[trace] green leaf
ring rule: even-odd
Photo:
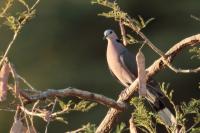
[[[129,34],[126,35],[126,40],[128,44],[134,44],[139,43],[139,41]]]
[[[74,103],[73,104],[72,100],[70,100],[66,103],[61,100],[58,100],[59,105],[63,111],[64,110],[70,109],[70,105],[71,107]]]
[[[154,113],[149,111],[145,106],[143,102],[143,99],[139,99],[138,97],[135,97],[131,99],[130,104],[134,106],[135,108],[135,109],[132,115],[134,116],[134,121],[135,125],[141,129],[142,131],[151,133],[155,133],[156,131],[154,124],[152,121],[152,118],[155,116]]]
[[[190,133],[200,133],[200,127],[196,128],[193,128]]]
[[[96,129],[96,128],[95,124],[87,123],[89,124],[83,125],[83,129],[84,127],[85,129],[84,133],[94,133]]]
[[[193,56],[192,54],[191,59],[198,58],[196,59],[200,59],[200,47],[194,47],[188,50],[190,51],[188,52],[193,53]]]
[[[89,101],[81,100],[79,103],[74,105],[74,108],[75,110],[85,112],[89,110],[95,106],[97,105],[97,103],[93,103]]]
[[[16,18],[13,16],[10,16],[6,17],[6,20],[4,24],[7,25],[14,33],[18,28],[18,24]]]
[[[126,124],[122,122],[123,123],[119,123],[121,124],[117,125],[115,132],[114,130],[114,133],[121,133],[125,130]]]

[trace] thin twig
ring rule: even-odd
[[[32,90],[36,91],[36,90],[25,78],[18,74],[17,73],[17,77],[24,82],[27,86],[28,87]]]
[[[146,43],[144,44],[147,44],[153,51],[154,49],[154,53],[155,52],[160,55],[160,56],[165,58],[165,54],[151,42],[143,33],[139,31],[138,34]]]
[[[200,67],[193,69],[186,69],[176,68],[173,66],[171,65],[173,64],[167,63],[167,66],[173,71],[177,73],[195,73],[200,72]]]
[[[32,112],[33,112],[38,104],[39,104],[40,100],[39,100],[35,102],[32,108]],[[33,118],[35,117],[31,116],[30,115],[30,119],[32,127],[36,128],[34,126]]]
[[[56,103],[57,103],[57,99],[56,97],[51,111],[49,115],[50,117],[51,115],[55,109]],[[47,123],[45,130],[45,133],[48,133],[48,127],[50,123],[51,120],[49,119],[48,118]]]
[[[29,123],[27,118],[27,114],[25,113],[24,113],[26,124],[29,132],[30,132],[30,128]],[[24,107],[24,104],[22,99],[20,95],[19,94],[19,99],[21,103],[21,106]]]
[[[180,69],[180,68],[178,69],[176,68],[168,61],[166,55],[162,52],[164,51],[162,51],[153,44],[141,31],[134,31],[137,32],[140,37],[145,41],[145,45],[146,44],[153,50],[163,58],[163,62],[173,71],[177,73],[196,73],[200,71],[200,67],[199,67],[195,69]],[[183,40],[182,41],[182,42],[187,41],[188,38],[187,38]],[[135,29],[133,28],[132,28],[133,30]],[[191,39],[190,37],[189,39]],[[192,43],[192,40],[191,41]]]
[[[64,132],[67,133],[80,133],[82,131],[86,131],[84,130],[88,127],[82,127],[73,131]]]
[[[188,133],[196,126],[200,123],[200,121],[195,123],[190,127],[190,128],[186,130],[186,133]]]
[[[42,113],[39,113],[30,111],[23,106],[20,106],[20,109],[26,114],[32,116],[36,116],[42,118],[44,118],[46,114]]]
[[[5,60],[5,59],[7,56],[10,49],[17,37],[18,33],[18,31],[16,31],[16,33],[15,31],[12,39],[8,45],[8,46],[4,54],[3,55],[2,59],[0,61],[0,67],[2,64]]]
[[[200,22],[200,18],[197,17],[193,15],[190,15],[190,17]]]
[[[12,2],[13,4],[14,0],[8,0],[8,1],[5,6],[5,7],[1,9],[3,9],[0,15],[0,17],[4,17],[6,13],[12,5]]]
[[[33,10],[35,9],[38,4],[39,4],[40,0],[37,0],[30,9]]]
[[[16,110],[10,109],[0,109],[0,111],[11,112],[16,112]]]
[[[12,65],[9,63],[9,65],[12,76],[14,80],[14,84],[13,91],[16,97],[18,97],[19,93],[19,80],[16,72]]]

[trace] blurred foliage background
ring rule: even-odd
[[[117,96],[123,88],[112,77],[107,67],[107,63],[105,58],[106,46],[107,42],[102,39],[104,30],[109,28],[113,29],[120,35],[118,24],[112,20],[97,16],[98,13],[108,10],[96,5],[91,5],[90,0],[66,0],[52,1],[42,0],[38,6],[36,15],[22,30],[11,50],[9,54],[10,61],[13,62],[18,73],[25,77],[34,87],[40,90],[52,89],[60,89],[71,86],[81,89],[99,93],[117,100]],[[140,15],[145,19],[151,18],[155,18],[143,31],[156,46],[165,51],[183,38],[199,33],[200,23],[189,16],[192,14],[200,17],[200,0],[164,1],[156,0],[152,1],[140,0],[119,0],[117,1],[123,10],[128,12],[133,17]],[[188,101],[191,97],[195,98],[199,97],[198,83],[200,80],[200,74],[176,74],[168,69],[165,69],[155,76],[158,82],[165,82],[170,83],[171,88],[175,90],[174,96],[174,100],[177,104],[183,101]],[[52,123],[49,128],[50,133],[56,132],[61,133],[65,131],[75,129],[89,122],[97,124],[102,120],[107,110],[108,109],[99,105],[87,113],[76,112],[65,116],[69,123],[67,126],[59,123]],[[175,58],[174,63],[177,67],[186,68],[199,66],[200,62],[194,59],[190,59],[191,55],[187,49]],[[13,122],[13,114],[0,112],[0,132],[8,132]],[[11,32],[5,27],[1,25],[0,30],[0,54],[2,55],[11,36]],[[148,67],[159,56],[152,52],[153,51],[145,46],[144,51]],[[40,129],[40,133],[44,131],[45,123],[37,120],[35,125]],[[137,45],[130,45],[129,47],[132,52],[136,51]]]

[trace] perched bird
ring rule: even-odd
[[[117,36],[115,32],[113,30],[107,29],[109,30],[105,30],[104,34],[104,38],[107,39],[108,42],[107,47],[107,52],[106,54],[108,66],[113,76],[117,78],[118,80],[123,86],[127,88],[128,87],[132,84],[137,77],[137,69],[136,60],[133,54],[128,51],[120,41]],[[152,106],[161,118],[167,125],[171,126],[176,124],[176,120],[174,116],[170,111],[164,104],[161,100],[161,98],[159,98],[163,95],[157,91],[156,92],[154,88],[153,90],[153,83],[155,86],[155,83],[152,79],[152,81],[148,82],[147,87],[150,89],[147,89],[147,92],[145,98],[150,102]]]

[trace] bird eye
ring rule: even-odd
[[[112,32],[113,31],[110,31],[110,35]]]

